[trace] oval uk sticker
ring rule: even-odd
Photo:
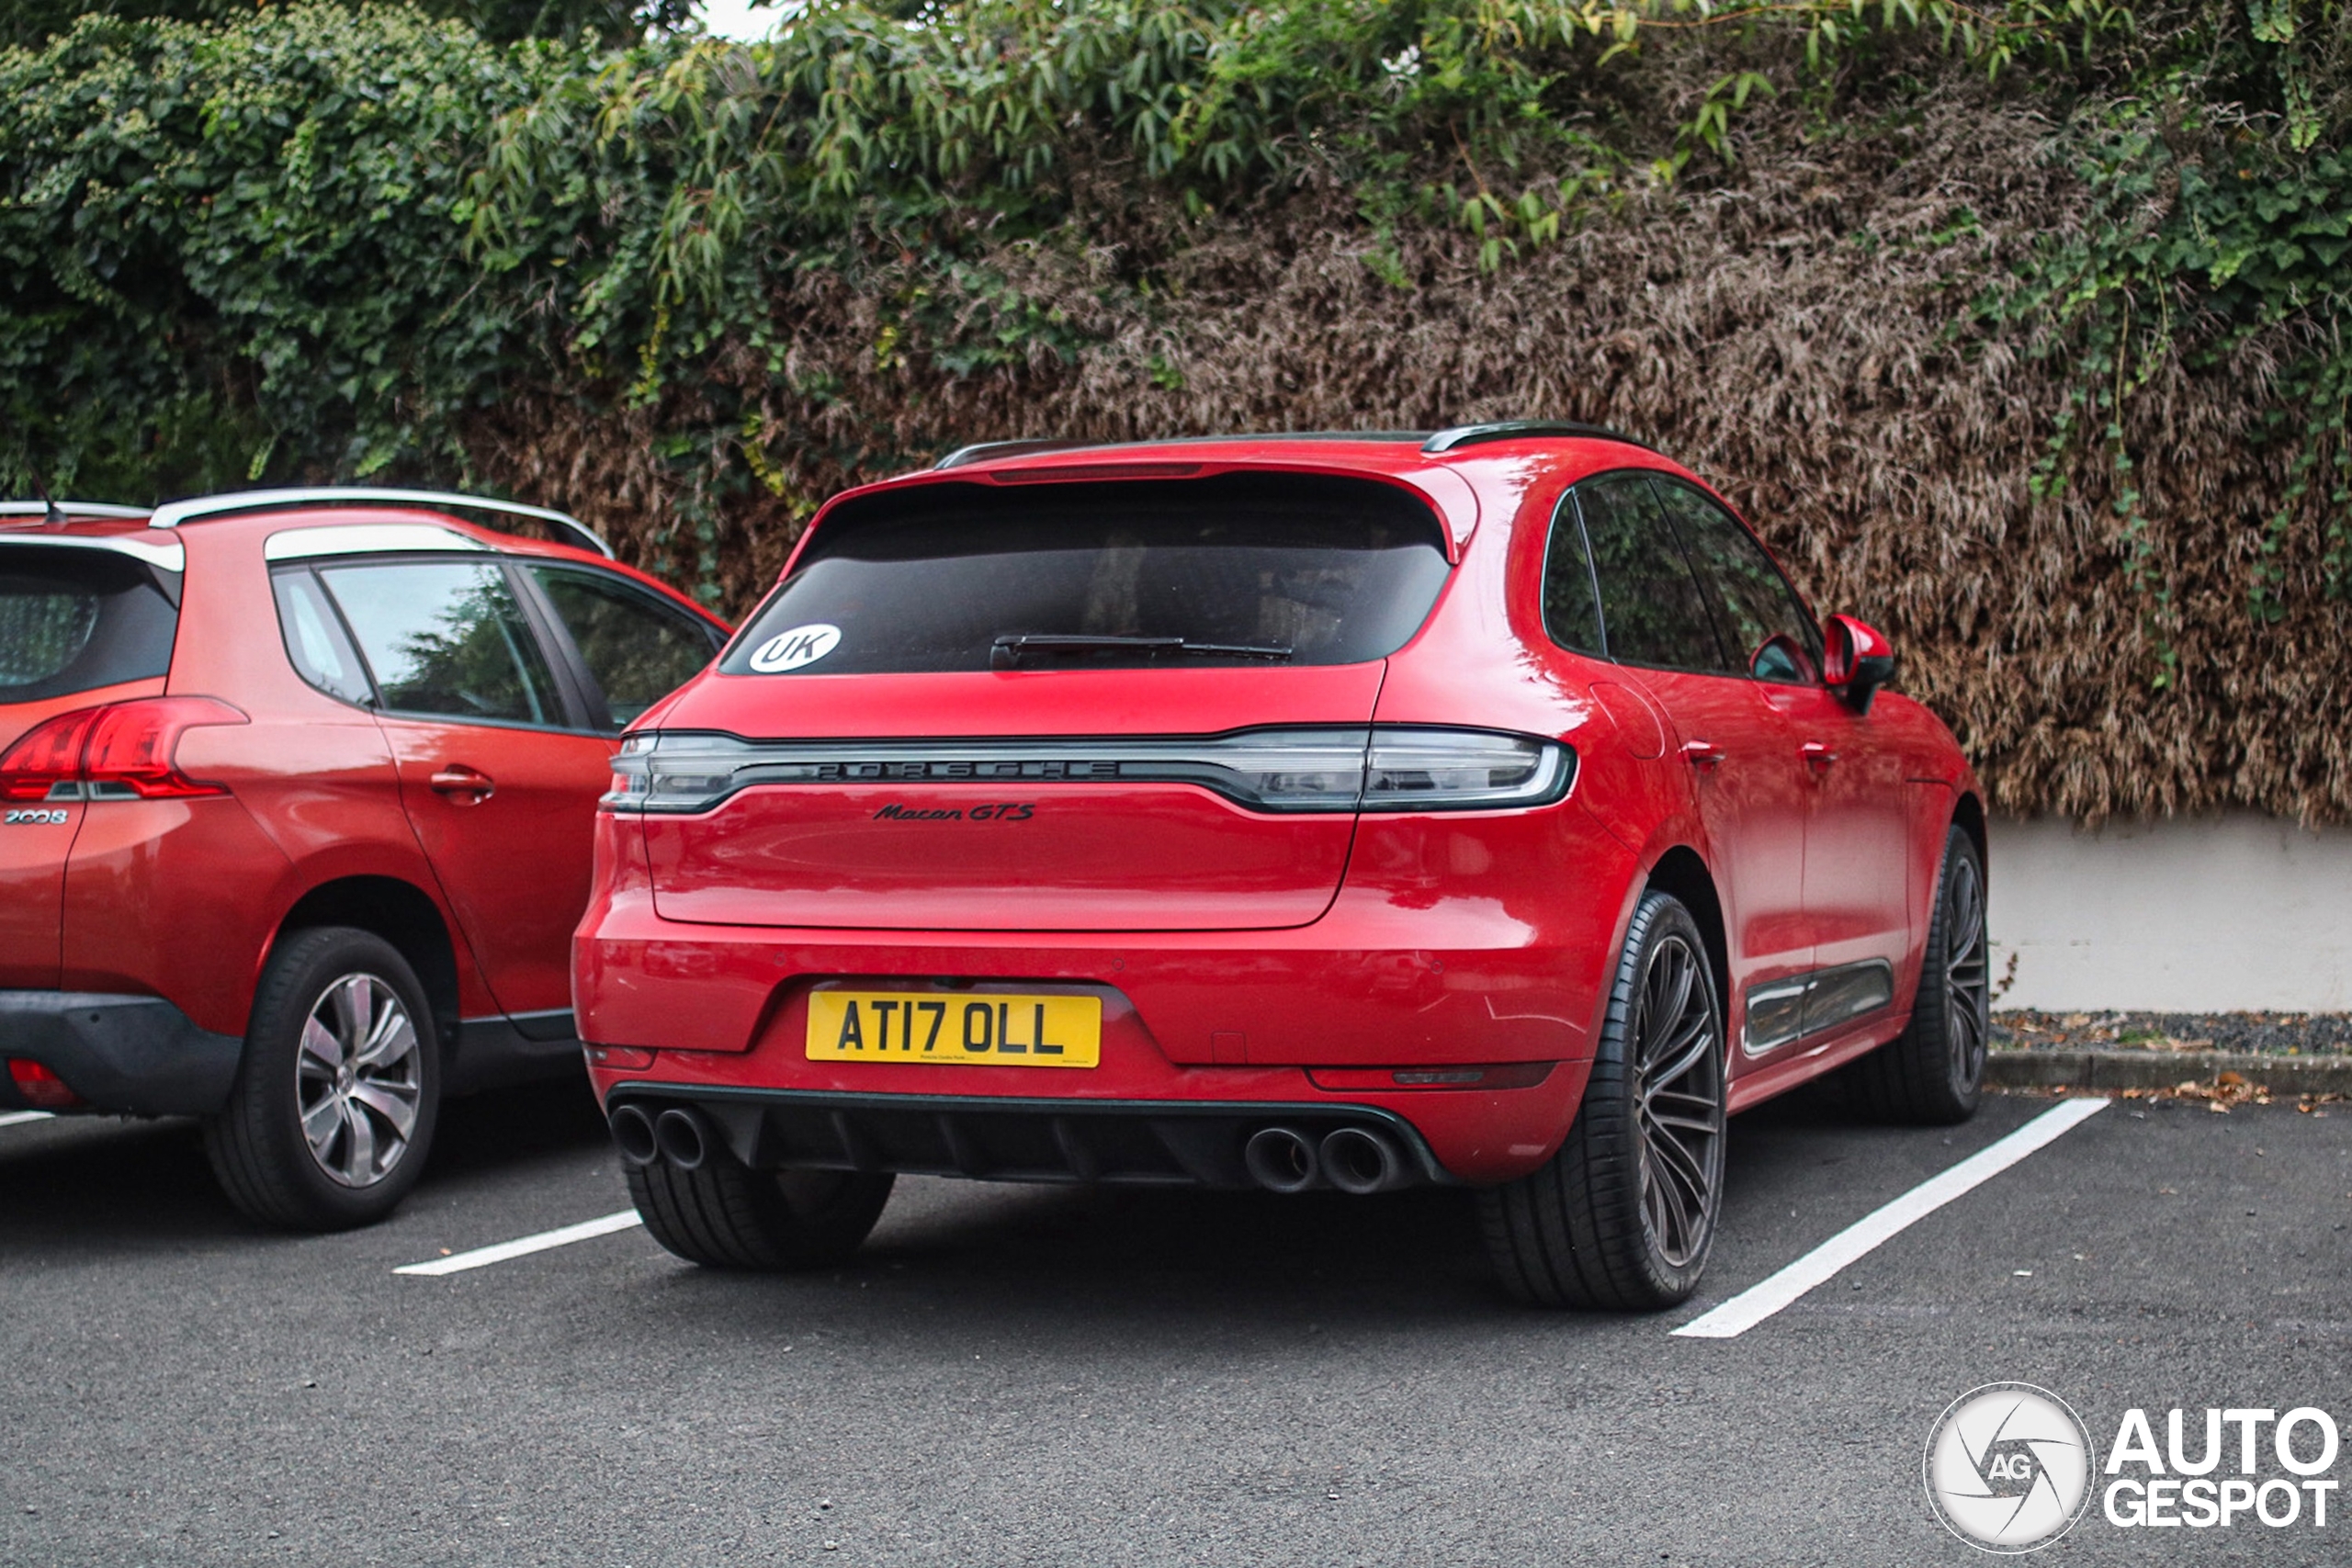
[[[838,626],[818,623],[793,627],[766,640],[750,656],[750,669],[762,673],[779,673],[797,670],[824,658],[837,647],[842,636]]]

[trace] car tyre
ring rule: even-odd
[[[1724,1013],[1704,939],[1686,907],[1667,893],[1645,893],[1629,925],[1582,1103],[1564,1143],[1548,1162],[1530,1175],[1478,1195],[1487,1249],[1507,1291],[1530,1304],[1618,1311],[1658,1310],[1688,1299],[1701,1280],[1719,1211],[1724,1175]]]
[[[722,1147],[712,1147],[698,1167],[687,1171],[665,1161],[627,1169],[628,1185],[639,1212],[654,1238],[678,1257],[705,1267],[779,1271],[808,1269],[840,1262],[855,1252],[877,1222],[895,1182],[891,1174],[820,1171],[761,1172],[745,1168]]]
[[[367,1224],[388,1215],[414,1186],[427,1156],[437,1123],[441,1064],[433,1014],[421,983],[400,953],[374,933],[329,926],[291,932],[274,950],[255,996],[240,1064],[227,1105],[203,1121],[203,1143],[216,1177],[232,1203],[254,1221],[286,1229],[323,1232]]]
[[[1880,1120],[1918,1125],[1948,1125],[1969,1119],[1980,1102],[1989,1034],[1990,974],[1984,875],[1981,855],[1970,835],[1956,826],[1948,832],[1912,1015],[1902,1035],[1854,1063],[1847,1081],[1864,1111]]]

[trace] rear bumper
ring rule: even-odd
[[[1106,999],[1102,1066],[1091,1070],[808,1061],[797,1036],[744,1053],[589,1051],[591,1079],[608,1111],[633,1101],[652,1115],[670,1106],[695,1107],[709,1116],[739,1159],[758,1168],[870,1168],[1012,1180],[1104,1180],[1239,1187],[1243,1147],[1255,1131],[1282,1124],[1318,1137],[1342,1125],[1375,1127],[1396,1135],[1429,1181],[1489,1185],[1528,1173],[1550,1157],[1573,1120],[1589,1069],[1589,1061],[1557,1061],[1528,1088],[1396,1087],[1388,1072],[1284,1066],[1187,1066],[1167,1062],[1115,998]]]
[[[1603,995],[1603,975],[1639,883],[1637,858],[1573,804],[1518,812],[1363,819],[1346,881],[1323,918],[1305,927],[1207,931],[977,931],[728,925],[664,919],[654,908],[639,843],[609,818],[600,820],[599,889],[574,939],[573,994],[595,1089],[608,1100],[625,1082],[672,1090],[937,1098],[978,1111],[1032,1098],[1083,1111],[1109,1104],[1198,1106],[1217,1116],[1271,1105],[1393,1118],[1413,1132],[1447,1178],[1474,1184],[1509,1179],[1541,1165],[1566,1134],[1583,1089]],[[808,1060],[808,998],[815,987],[844,985],[973,993],[1090,993],[1102,1001],[1101,1066],[1082,1071],[921,1063]],[[1395,1070],[1553,1064],[1539,1084],[1511,1089],[1396,1084]]]
[[[885,1094],[870,1095],[729,1089],[630,1081],[616,1086],[607,1099],[613,1109],[633,1104],[651,1116],[674,1107],[698,1110],[738,1161],[755,1169],[822,1169],[934,1175],[1012,1181],[1250,1189],[1260,1185],[1248,1171],[1242,1151],[1250,1134],[1270,1125],[1295,1128],[1313,1141],[1344,1126],[1377,1130],[1404,1152],[1408,1172],[1396,1185],[1449,1182],[1452,1179],[1406,1119],[1375,1108],[1332,1103],[1074,1100]]]
[[[0,990],[0,1057],[28,1059],[49,1067],[95,1111],[142,1115],[206,1114],[225,1105],[242,1056],[243,1040],[203,1030],[174,1005],[155,997],[49,990]],[[21,1108],[11,1080],[0,1075],[0,1106]]]

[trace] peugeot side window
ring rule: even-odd
[[[592,727],[616,733],[707,665],[719,645],[711,629],[617,577],[590,569],[536,563],[526,567],[576,649],[594,688],[588,694]]]
[[[1687,484],[1661,479],[1655,487],[1702,583],[1724,642],[1736,654],[1736,667],[1764,681],[1811,685],[1820,666],[1818,631],[1775,564],[1745,527],[1715,502]]]
[[[566,721],[549,669],[502,567],[481,562],[410,560],[326,567],[319,572],[360,648],[388,712],[557,728]]]
[[[1602,628],[1609,658],[1632,663],[1700,671],[1719,671],[1724,664],[1711,619],[1696,581],[1645,477],[1630,472],[1586,482],[1574,491],[1600,596]]]
[[[360,706],[372,705],[374,696],[367,675],[341,620],[317,580],[306,567],[276,571],[271,578],[283,641],[293,667],[308,684],[340,700]]]

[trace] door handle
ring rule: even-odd
[[[486,774],[462,764],[448,764],[430,775],[429,785],[435,792],[457,798],[455,803],[464,805],[475,804],[491,796],[494,792],[494,782]]]
[[[1703,770],[1710,770],[1724,761],[1726,754],[1723,749],[1705,739],[1691,739],[1681,747],[1681,756],[1694,766]]]
[[[1807,741],[1801,746],[1800,754],[1805,762],[1815,769],[1826,769],[1838,761],[1838,753],[1821,741]]]

